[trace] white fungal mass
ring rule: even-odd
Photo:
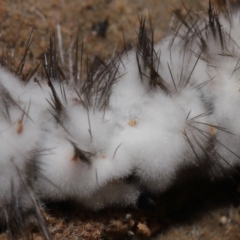
[[[156,45],[152,42],[152,30],[145,29],[145,20],[141,18],[136,47],[104,62],[96,58],[84,81],[73,83],[61,79],[58,69],[54,51],[50,52],[50,63],[45,59],[46,80],[36,76],[25,83],[2,67],[0,71],[0,90],[1,94],[0,129],[0,220],[9,224],[9,217],[14,218],[32,212],[40,218],[36,209],[40,200],[61,200],[72,199],[91,209],[99,209],[113,205],[135,205],[140,195],[145,191],[155,194],[162,193],[177,182],[176,175],[180,170],[193,166],[205,166],[209,179],[213,180],[224,175],[226,171],[234,169],[240,162],[240,133],[239,129],[240,121],[239,63],[240,55],[239,25],[240,17],[239,12],[228,12],[217,15],[210,3],[208,17],[196,16],[190,21],[183,19],[178,28]]]

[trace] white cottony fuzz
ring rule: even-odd
[[[136,43],[132,49],[105,61],[96,58],[88,70],[86,80],[77,82],[68,81],[59,73],[53,43],[51,43],[49,57],[46,53],[43,65],[47,76],[40,78],[38,74],[27,82],[22,81],[1,66],[0,71],[0,222],[8,223],[8,217],[12,216],[19,220],[22,213],[26,214],[30,212],[41,218],[38,208],[38,201],[59,201],[71,199],[88,208],[96,210],[111,206],[136,206],[142,194],[160,194],[174,187],[179,181],[178,176],[192,168],[199,169],[199,176],[203,168],[205,173],[204,177],[210,181],[229,176],[240,164],[240,93],[239,74],[240,64],[239,11],[229,11],[229,14],[215,13],[210,3],[208,16],[198,16],[189,12],[177,29],[171,32],[157,44],[153,45],[153,32],[145,30],[145,19],[140,19],[140,26]]]
[[[32,190],[32,185],[35,177],[37,166],[36,162],[37,154],[37,150],[39,147],[40,132],[38,128],[18,106],[12,106],[10,104],[0,112],[0,218],[3,217],[8,218],[5,212],[4,212],[8,206],[14,210],[15,206],[11,206],[11,203],[15,205],[19,204],[23,210],[29,211],[34,206],[31,198],[29,195]]]

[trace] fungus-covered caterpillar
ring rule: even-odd
[[[40,202],[46,200],[54,201],[72,199],[89,208],[96,210],[113,205],[134,206],[143,192],[160,194],[172,186],[177,181],[176,175],[179,170],[193,166],[205,167],[209,180],[222,177],[240,164],[239,154],[240,134],[238,128],[239,123],[238,108],[240,104],[238,76],[239,71],[240,47],[238,29],[240,18],[239,11],[230,8],[224,13],[218,14],[209,2],[208,16],[198,16],[188,11],[186,18],[182,18],[179,27],[156,45],[153,44],[153,29],[147,30],[145,26],[145,19],[141,19],[136,46],[104,62],[97,57],[89,68],[85,81],[69,82],[63,79],[58,68],[54,47],[51,45],[50,54],[45,56],[43,64],[46,74],[45,80],[35,76],[27,82],[22,82],[5,69],[0,68],[0,89],[1,93],[0,122],[0,221],[8,227],[9,238],[16,238],[21,236],[26,216],[35,216],[45,239],[51,238],[39,209]]]

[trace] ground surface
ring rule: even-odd
[[[140,0],[136,1],[118,0],[43,0],[39,1],[31,0],[2,0],[0,4],[0,48],[4,57],[9,60],[3,63],[12,69],[17,69],[25,50],[27,40],[33,26],[34,26],[33,40],[27,58],[25,70],[32,69],[39,63],[43,53],[47,50],[50,36],[58,38],[62,35],[62,44],[58,45],[60,51],[59,58],[60,64],[70,79],[72,75],[71,61],[77,36],[80,42],[84,40],[84,49],[91,57],[94,53],[106,59],[114,51],[118,51],[124,46],[122,27],[124,32],[125,42],[135,38],[138,25],[138,16],[150,14],[155,31],[155,41],[161,39],[168,30],[170,20],[172,16],[172,9],[184,13],[185,9],[180,1],[170,0]],[[157,210],[123,209],[110,209],[95,213],[67,204],[62,204],[56,207],[48,206],[48,210],[45,214],[47,223],[54,239],[147,239],[151,237],[156,240],[205,240],[209,239],[216,240],[231,240],[240,239],[240,208],[229,203],[219,208],[208,207],[196,212],[188,209],[188,216],[184,217],[185,213],[184,209],[170,216],[158,205]],[[92,26],[102,22],[108,18],[108,26],[105,38],[93,34]],[[185,6],[191,6],[197,11],[206,11],[208,2],[199,0],[195,2],[183,0]],[[42,239],[33,227],[33,239]],[[5,234],[1,234],[0,240],[5,239]]]

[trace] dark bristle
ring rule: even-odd
[[[173,11],[173,12],[178,19],[182,26],[183,25],[187,30],[188,28],[189,32],[193,29],[192,28],[190,21],[187,21],[189,17],[191,21],[192,19],[192,8],[186,8],[185,6],[185,8],[187,11],[186,15],[184,17],[178,12],[180,11]]]
[[[215,8],[214,7],[211,0],[209,0],[208,18],[208,27],[210,30],[215,41],[220,41],[220,43],[222,51],[226,50],[225,41],[225,34],[222,30],[222,27],[219,20],[219,11]],[[229,21],[231,22],[230,18]],[[208,34],[207,35],[208,37]]]
[[[67,80],[67,79],[61,68],[58,66],[58,70],[60,78],[62,81],[59,82],[66,82]]]
[[[81,45],[81,50],[80,54],[81,52],[80,59],[80,77],[79,75],[80,80],[82,80],[83,72],[83,60],[84,46],[84,41],[82,38]]]
[[[207,20],[196,14],[192,12],[191,8],[184,7],[187,12],[184,17],[177,11],[173,11],[180,22],[180,23],[169,45],[170,53],[174,42],[177,37],[182,40],[183,45],[185,50],[191,49],[192,45],[197,41],[199,45],[201,50],[205,55],[209,57],[208,54],[208,42],[212,36],[215,42],[221,46],[222,51],[226,51],[226,37],[232,40],[228,33],[225,33],[222,29],[221,24],[219,20],[219,13],[213,5],[211,1],[209,1],[208,16],[208,20]],[[232,21],[229,19],[230,23]]]
[[[224,46],[223,35],[221,25],[219,21],[219,17],[217,15],[216,22],[217,27],[220,40],[221,45],[221,49],[224,50]]]
[[[175,90],[178,91],[176,85],[176,83],[173,76],[171,69],[169,65],[169,63],[167,63],[168,67],[171,77]]]
[[[240,69],[240,66],[238,66],[240,61],[240,57],[239,57],[237,62],[235,66],[231,75],[232,77],[234,73]]]
[[[212,32],[214,37],[216,37],[216,33],[215,18],[214,10],[211,0],[209,0],[209,5],[208,14],[209,20],[208,18],[209,26]]]
[[[197,56],[197,60],[196,60],[194,65],[187,79],[186,78],[185,87],[186,87],[189,82],[194,71],[200,58],[201,58],[202,52],[199,52],[201,53]]]
[[[191,7],[189,8],[183,4],[183,6],[186,12],[187,12],[183,18],[177,11],[176,14],[175,14],[180,22],[181,22],[182,27],[185,27],[187,31],[186,32],[183,36],[180,36],[184,39],[188,39],[186,42],[192,43],[192,36],[196,36],[201,39],[202,38],[201,34],[201,30],[200,30],[198,25],[201,20],[203,20],[197,13],[193,12]]]
[[[209,135],[210,134],[200,129],[195,126],[191,125],[194,129],[206,139],[210,144],[208,145],[209,147],[208,151],[206,151],[206,153],[208,157],[208,161],[211,161],[215,167],[216,168],[217,166],[219,170],[223,173],[227,172],[220,162],[220,160],[224,162],[229,168],[230,166],[231,171],[234,172],[240,176],[240,174],[235,168],[235,167],[230,164],[227,159],[226,159],[218,153],[215,149],[215,145],[217,143],[221,145],[223,147],[230,153],[232,154],[239,159],[240,159],[240,157],[235,153],[228,148],[230,147],[228,147],[223,144],[218,140],[217,140],[215,136],[214,137]],[[217,127],[215,128],[226,133],[227,134],[233,134],[231,133],[220,127]],[[212,144],[212,141],[216,142],[215,143],[215,144]],[[227,177],[227,174],[223,174],[226,175]]]
[[[78,73],[79,75],[78,70],[79,65],[78,61],[79,61],[78,57],[79,59],[78,54],[78,35],[75,42],[75,62],[73,72],[75,84],[77,84],[79,80],[78,77]],[[81,55],[81,64],[82,62],[82,53]]]
[[[54,87],[50,77],[49,72],[47,69],[47,64],[44,64],[44,67],[46,74],[48,82],[48,86],[50,87],[52,94],[52,103],[49,102],[51,106],[55,111],[57,114],[58,116],[61,112],[62,114],[63,108],[64,110],[63,104],[62,104],[60,99]]]
[[[11,240],[22,239],[30,240],[31,238],[29,230],[29,226],[33,223],[36,223],[37,226],[42,235],[43,239],[48,240],[52,239],[39,206],[37,202],[37,197],[33,190],[33,182],[35,179],[37,171],[36,162],[29,159],[26,164],[26,167],[30,167],[29,170],[30,172],[23,173],[18,167],[12,158],[11,161],[15,168],[16,174],[19,178],[20,188],[18,189],[15,188],[13,180],[11,180],[11,192],[10,201],[6,199],[0,208],[1,227],[6,228],[7,240]],[[27,199],[28,204],[24,203]]]
[[[42,60],[44,67],[45,76],[48,77],[53,80],[58,82],[62,82],[66,81],[66,78],[58,64],[58,58],[57,54],[56,43],[55,39],[53,40],[51,36],[50,38],[49,47],[48,51],[44,54],[43,53],[43,58]]]
[[[140,18],[139,20],[140,24],[137,42],[137,46],[136,57],[138,66],[139,74],[142,80],[146,78],[149,80],[149,85],[153,88],[160,87],[164,92],[168,94],[169,90],[166,83],[163,78],[162,78],[158,72],[158,70],[160,63],[160,58],[159,56],[154,49],[154,32],[152,24],[150,19],[150,29],[149,34],[145,26],[146,20],[145,18]]]
[[[2,214],[6,215],[5,216],[6,225],[7,233],[7,240],[13,240],[21,238],[23,235],[24,237],[24,224],[22,216],[22,214],[16,206],[18,201],[14,195],[13,191],[12,189],[12,194],[11,203],[9,204],[4,206],[4,209],[2,209]]]
[[[214,9],[213,4],[212,6],[211,0],[209,0],[209,7],[208,11],[209,19],[209,26],[211,30],[215,40],[218,32],[218,34],[221,45],[222,50],[224,50],[224,42],[223,35],[220,22],[219,21],[219,15],[216,9]]]
[[[1,112],[7,121],[11,122],[11,116],[9,111],[11,107],[19,109],[22,113],[21,119],[22,121],[24,117],[28,117],[26,118],[32,121],[32,120],[28,113],[30,108],[30,101],[27,107],[27,110],[25,110],[25,108],[19,105],[19,103],[14,100],[7,89],[3,86],[0,83],[0,91],[1,95],[0,99],[2,104],[3,104],[1,111]]]
[[[116,155],[119,148],[121,147],[122,143],[120,143],[116,148],[115,150],[112,158],[114,159]]]
[[[29,70],[29,74],[28,72],[26,79],[24,80],[27,82],[31,81],[29,80],[31,79],[36,75],[38,71],[40,66],[41,66],[41,63],[40,63],[32,70],[33,71]]]
[[[18,75],[21,79],[25,80],[23,78],[23,70],[25,65],[27,54],[31,45],[32,41],[32,37],[34,29],[34,28],[33,26],[29,36],[26,47],[24,54],[16,71],[16,75]]]
[[[188,43],[188,38],[189,38],[188,34],[185,34],[185,36],[181,36],[181,34],[180,33],[182,28],[187,25],[188,26],[188,24],[187,20],[188,18],[191,14],[191,9],[190,7],[187,11],[187,12],[184,17],[181,16],[178,11],[173,11],[173,12],[178,19],[180,23],[177,29],[174,34],[174,36],[171,41],[169,45],[170,50],[171,48],[172,47],[174,43],[176,38],[179,37],[184,38],[186,43],[187,41]],[[190,29],[187,27],[188,31]]]
[[[55,40],[54,43],[51,37],[50,39],[50,46],[48,54],[49,60],[50,60],[49,65],[46,65],[46,69],[48,69],[48,76],[53,79],[56,80],[60,81],[58,70],[58,60],[56,46]]]
[[[111,95],[112,86],[114,85],[121,76],[118,76],[118,71],[121,61],[120,62],[121,56],[118,55],[116,57],[107,62],[105,62],[97,56],[94,59],[90,67],[88,68],[87,77],[81,89],[82,94],[83,92],[84,98],[85,106],[88,106],[96,108],[100,110],[106,109],[108,105],[109,99]]]
[[[94,155],[90,153],[82,150],[78,147],[77,146],[74,142],[71,142],[72,146],[74,147],[74,151],[75,155],[74,157],[76,157],[81,161],[82,161],[87,164],[90,165],[91,163],[90,157]]]
[[[220,177],[220,172],[224,171],[224,168],[217,159],[215,155],[216,154],[213,154],[214,150],[215,136],[210,136],[210,134],[206,132],[205,132],[196,126],[197,121],[196,123],[194,120],[194,126],[191,122],[189,125],[191,129],[188,131],[197,131],[197,134],[191,134],[191,139],[188,135],[187,132],[184,133],[185,139],[188,143],[197,159],[197,164],[199,169],[201,169],[204,165],[204,168],[208,171],[205,171],[205,175],[209,180],[209,181],[214,179],[217,178],[216,172],[214,172],[218,167],[218,173]],[[197,151],[201,150],[201,156],[197,155]],[[187,165],[189,166],[192,164],[188,163]],[[205,144],[207,144],[207,149],[205,145]]]

